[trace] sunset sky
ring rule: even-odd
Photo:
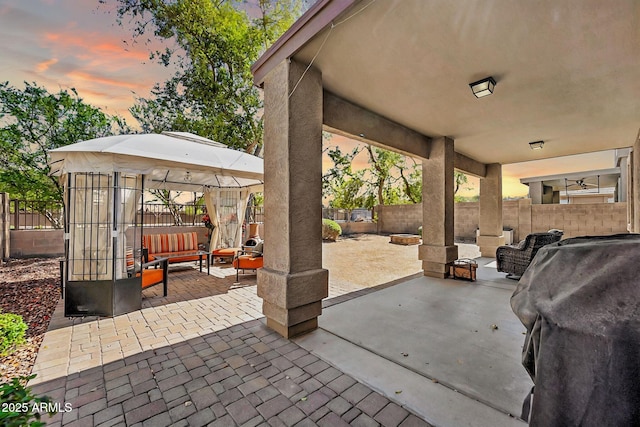
[[[136,124],[127,111],[133,104],[136,96],[147,97],[155,82],[164,82],[172,74],[170,70],[148,59],[148,47],[140,44],[131,44],[131,30],[117,25],[113,5],[100,5],[97,0],[0,0],[0,36],[3,42],[0,52],[0,81],[9,81],[11,85],[22,89],[24,81],[33,82],[53,92],[74,87],[84,101],[102,109],[108,114],[124,116],[131,125]],[[503,166],[503,196],[526,196],[528,187],[520,184],[518,178],[614,167],[612,153],[600,153],[575,157]],[[366,157],[362,156],[356,162],[361,165],[366,165]],[[342,144],[345,139],[335,136],[333,142]],[[467,191],[465,195],[477,194],[477,184],[473,190]]]

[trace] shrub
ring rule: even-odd
[[[8,355],[16,346],[25,342],[25,333],[27,329],[27,326],[24,322],[21,316],[9,313],[0,313],[0,357]]]
[[[46,424],[40,421],[41,416],[38,411],[41,407],[43,412],[48,413],[50,417],[56,412],[54,407],[50,405],[51,400],[48,396],[38,397],[32,394],[31,389],[25,386],[27,382],[35,377],[35,374],[27,377],[22,377],[12,378],[11,382],[0,385],[0,401],[6,410],[0,411],[0,425],[5,426],[17,426],[41,427]]]
[[[342,232],[341,227],[335,221],[327,219],[322,219],[322,236],[323,240],[335,241]]]

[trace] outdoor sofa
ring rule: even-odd
[[[189,232],[185,233],[174,233],[143,235],[143,246],[146,252],[145,256],[147,262],[152,261],[159,257],[168,259],[168,263],[175,263],[201,260],[203,255],[198,253],[200,250],[198,243],[197,232]]]

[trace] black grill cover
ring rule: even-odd
[[[640,426],[640,235],[626,234],[610,236],[573,238],[542,247],[520,280],[511,299],[512,309],[527,329],[523,351],[523,364],[535,383],[530,422],[531,426]]]

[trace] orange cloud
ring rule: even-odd
[[[130,89],[136,89],[140,85],[120,80],[97,76],[97,75],[79,71],[72,71],[68,73],[67,72],[67,76],[74,81],[82,81],[115,86],[122,87]]]
[[[144,61],[148,59],[149,55],[146,50],[129,49],[125,49],[120,41],[114,42],[104,40],[105,35],[96,33],[82,33],[78,34],[70,33],[46,33],[44,37],[47,42],[53,44],[52,48],[57,48],[63,50],[70,50],[70,48],[74,48],[73,54],[78,57],[91,58],[107,56],[113,58],[114,56],[120,59],[134,59],[140,61]]]
[[[51,59],[46,61],[43,61],[37,64],[36,69],[39,72],[43,72],[49,69],[50,66],[56,64],[58,61],[58,59],[54,58]]]

